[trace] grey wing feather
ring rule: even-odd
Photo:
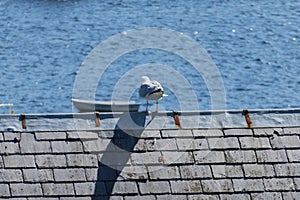
[[[148,96],[150,94],[158,89],[159,88],[155,85],[151,84],[152,85],[148,84],[142,84],[139,90],[139,95],[144,98]]]
[[[157,86],[157,88],[162,88],[161,84],[157,81],[155,80],[154,80],[150,82],[152,83],[152,84]]]

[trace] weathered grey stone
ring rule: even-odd
[[[151,164],[159,164],[163,163],[163,160],[161,160],[161,153],[159,152],[146,152],[144,153],[133,153],[131,154],[131,158],[132,164],[140,165]]]
[[[225,129],[224,131],[224,135],[227,136],[252,136],[253,134],[252,129],[248,129],[244,128],[246,129]]]
[[[163,130],[161,131],[162,135],[162,137],[174,137],[178,138],[183,137],[193,137],[193,134],[191,130],[185,129],[180,129],[176,130]]]
[[[236,150],[234,151],[227,151],[225,152],[226,162],[229,163],[233,163],[231,164],[238,163],[256,163],[256,156],[254,151],[252,150],[244,150],[246,151],[240,150]]]
[[[297,148],[297,150],[288,150],[286,151],[288,156],[289,161],[292,162],[300,162],[300,152]]]
[[[7,184],[0,183],[0,197],[9,197],[10,196],[10,192],[9,185]]]
[[[300,199],[300,192],[298,191],[296,192],[283,192],[282,195],[284,200],[296,200]]]
[[[264,187],[262,179],[233,179],[232,182],[233,180],[234,191],[239,192],[245,192],[243,191],[252,192],[260,192],[264,191]]]
[[[4,162],[2,156],[0,154],[0,168],[4,168]]]
[[[139,196],[126,196],[125,195],[124,200],[139,200],[142,198]],[[156,200],[157,198],[153,195],[147,195],[149,196],[145,196],[141,197],[144,199],[142,200]]]
[[[0,155],[2,154],[6,155],[11,154],[15,154],[20,152],[19,144],[18,143],[8,142],[1,142],[0,145]]]
[[[17,169],[0,169],[0,181],[1,183],[6,182],[21,182],[23,181],[22,172],[21,170]]]
[[[202,187],[203,189],[203,193],[226,193],[233,192],[233,187],[232,183],[230,179],[216,179],[214,180],[211,179],[207,180],[201,180]]]
[[[300,190],[300,178],[294,178],[294,181],[296,190]]]
[[[284,135],[300,135],[300,127],[284,127],[283,129]]]
[[[44,140],[48,141],[53,140],[66,140],[66,132],[62,132],[64,131],[60,132],[35,132],[36,141],[37,140]]]
[[[238,200],[236,199],[241,200],[251,200],[251,196],[248,194],[221,194],[220,196],[220,200]]]
[[[210,150],[211,149],[240,149],[239,143],[237,138],[235,137],[230,137],[228,138],[208,138],[208,142]]]
[[[87,187],[92,187],[92,184],[94,184],[95,189],[94,191],[94,195],[97,196],[102,196],[107,194],[105,183],[106,182],[100,181],[98,180],[96,183],[91,183],[91,186],[84,186]],[[76,187],[76,184],[75,185]]]
[[[254,136],[272,136],[276,133],[277,134],[282,134],[280,135],[284,134],[282,129],[280,128],[257,128],[253,129],[254,131]]]
[[[188,195],[188,200],[219,200],[219,196],[218,195],[214,195],[204,194],[206,195],[202,194],[199,194],[195,195]]]
[[[299,164],[293,163],[288,163],[284,164],[276,164],[274,165],[276,174],[279,177],[292,177],[296,176],[294,177],[300,176],[300,168]]]
[[[71,197],[60,197],[59,200],[92,200],[92,197],[87,197],[79,196],[75,197],[77,196],[73,196]],[[40,199],[43,200],[45,199]]]
[[[241,144],[241,148],[244,149],[270,149],[271,147],[269,140],[267,137],[242,137],[240,138],[239,139]]]
[[[187,196],[185,195],[179,195],[171,194],[173,195],[168,194],[166,195],[159,195],[155,196],[157,197],[157,200],[172,200],[170,199],[175,200],[187,200]]]
[[[176,139],[177,145],[179,150],[198,150],[209,149],[208,146],[207,140],[204,138],[200,138],[195,139],[189,138],[178,138]]]
[[[4,133],[0,132],[0,142],[3,142],[4,140],[3,134]]]
[[[162,152],[162,157],[165,164],[187,164],[194,163],[194,160],[192,152]]]
[[[159,180],[170,179],[168,180],[176,179],[180,179],[180,175],[179,170],[177,166],[166,166],[162,165],[160,166],[150,166],[149,165],[148,170],[150,177],[151,180]]]
[[[166,194],[171,193],[170,186],[169,182],[165,181],[158,181],[152,182],[146,181],[148,182],[140,182],[138,183],[141,194]]]
[[[271,143],[273,148],[275,149],[279,149],[286,148],[284,149],[296,148],[300,148],[300,143],[299,136],[293,135],[291,136],[275,136],[270,138]]]
[[[222,151],[209,151],[203,150],[205,151],[197,151],[193,152],[195,161],[196,163],[201,164],[219,163],[225,163],[225,159],[224,152]]]
[[[101,138],[113,138],[115,135],[115,130],[101,130],[99,131],[98,132],[98,136]]]
[[[18,184],[10,184],[10,188],[12,196],[18,197],[19,196],[27,196],[25,197],[34,196],[41,196],[42,194],[42,189],[40,184],[38,183],[34,184],[32,183],[28,184],[24,183],[20,184],[16,183]]]
[[[35,167],[34,156],[32,155],[10,155],[8,156],[4,156],[4,161],[6,169],[7,168],[30,168]]]
[[[26,200],[59,200],[59,197],[30,197]]]
[[[71,140],[77,140],[75,139],[86,140],[97,140],[99,137],[97,132],[81,131],[73,131],[69,132],[68,130],[67,134],[67,138]]]
[[[24,182],[49,182],[54,180],[53,175],[53,173],[51,169],[25,169],[23,170],[24,178]]]
[[[131,182],[127,181],[128,182],[106,182],[106,186],[108,187],[112,187],[113,186],[112,194],[138,194],[138,190],[137,185],[135,182]]]
[[[119,151],[114,152],[105,152],[103,155],[99,154],[99,161],[103,164],[109,166],[115,166],[113,167],[122,166],[131,165],[130,154],[132,153],[125,151]]]
[[[243,173],[242,167],[239,165],[212,165],[212,170],[214,178],[225,178],[229,177],[242,178],[244,176]]]
[[[30,133],[22,133],[21,138],[20,147],[21,149],[21,153],[24,154],[28,153],[32,154],[43,153],[50,153],[51,151],[50,142],[46,141],[43,141],[37,142],[34,137],[34,134]]]
[[[85,173],[84,169],[78,168],[71,168],[67,169],[54,169],[54,175],[55,181],[61,182],[84,181],[86,180]]]
[[[194,180],[188,181],[182,180],[184,181],[170,181],[171,186],[172,194],[176,194],[191,193],[195,194],[200,193],[202,193],[202,188],[199,180]]]
[[[62,196],[75,195],[74,188],[73,184],[71,183],[43,183],[42,186],[44,193],[45,196]]]
[[[63,141],[51,141],[52,151],[55,153],[67,153],[82,152],[83,150],[82,145],[80,141],[67,141],[69,142]]]
[[[211,137],[222,137],[224,136],[222,130],[220,129],[193,129],[192,131],[194,135],[194,137],[206,137],[204,138]]]
[[[271,177],[275,176],[275,173],[273,165],[257,164],[244,164],[243,166],[245,174],[245,177],[264,177]]]
[[[209,166],[207,165],[182,165],[184,166],[180,166],[180,170],[182,178],[183,179],[188,179],[205,178],[211,178],[212,176],[212,174]]]
[[[87,181],[97,181],[98,172],[98,168],[86,168],[85,171],[85,173]]]
[[[154,151],[171,150],[177,150],[176,140],[173,138],[169,139],[163,139],[149,140],[146,142],[147,146],[147,150],[150,151]]]
[[[68,166],[77,167],[97,167],[98,165],[98,156],[95,154],[70,154],[66,155],[67,160],[67,164]]]
[[[117,170],[121,172],[120,173],[118,179],[119,180],[144,180],[148,179],[147,169],[146,166],[120,166],[122,167],[117,167]]]
[[[20,143],[13,138],[14,134],[8,134],[0,144],[0,151],[2,144],[11,146],[3,148],[7,151],[0,154],[0,161],[0,197],[15,200],[69,200],[73,199],[84,200],[108,199],[121,200],[148,199],[146,200],[163,199],[201,200],[206,199],[298,199],[300,187],[300,156],[298,144],[300,134],[293,131],[287,134],[286,129],[266,129],[269,133],[259,132],[254,128],[254,137],[248,132],[241,128],[238,132],[228,131],[223,134],[222,129],[192,130],[193,136],[190,135],[191,130],[184,130],[184,135],[180,135],[178,130],[163,130],[163,138],[158,130],[146,130],[150,133],[145,134],[142,139],[132,141],[124,134],[109,130],[110,136],[94,133],[95,140],[72,136],[68,140],[59,134],[66,136],[64,132],[56,132],[52,135],[47,135],[53,132],[41,132],[33,133],[23,132]],[[109,148],[102,146],[101,141],[105,141]],[[89,147],[95,153],[90,155]],[[111,190],[113,194],[106,194]],[[210,151],[208,144],[212,147]],[[92,198],[95,194],[96,198]]]
[[[39,169],[40,168],[48,168],[61,167],[65,167],[67,166],[66,157],[65,155],[53,155],[47,154],[49,155],[35,155],[36,163]]]
[[[92,182],[85,182],[81,183],[74,183],[75,190],[75,194],[78,195],[82,196],[87,195],[94,195],[95,191],[95,189],[96,183]],[[104,195],[106,194],[105,190],[103,191]]]
[[[148,138],[146,139],[153,138],[161,138],[161,135],[159,130],[144,130],[140,136],[140,138]]]
[[[258,163],[286,163],[288,161],[287,158],[286,154],[284,150],[264,150],[260,151],[256,151],[257,155],[257,159]]]
[[[115,182],[117,180],[118,176],[117,177],[118,169],[117,171],[116,166],[110,166],[100,165],[97,172],[97,179],[95,180],[99,181],[103,181],[108,182],[108,181]]]
[[[8,141],[14,142],[17,140],[15,139],[20,139],[21,135],[21,133],[17,132],[4,132],[3,134],[4,138],[4,142],[5,141],[9,142]]]
[[[263,200],[282,200],[282,197],[280,192],[264,192],[262,193],[251,193],[252,199]]]
[[[142,152],[140,151],[144,152],[147,151],[147,142],[153,141],[155,140],[152,140],[148,141],[143,139],[139,139],[135,145],[134,146],[132,151],[135,152]]]
[[[293,181],[293,179],[289,178],[272,178],[270,179],[264,179],[265,190],[268,191],[290,191],[295,189]]]
[[[103,152],[108,151],[112,151],[115,149],[106,149],[108,148],[108,144],[112,141],[110,139],[106,139],[100,138],[98,140],[84,141],[83,142],[84,151],[87,152],[92,152],[90,153],[97,152]]]
[[[109,196],[109,200],[124,200],[125,196],[123,199],[123,196]],[[102,200],[100,199],[104,197],[100,197],[99,200]],[[97,198],[97,200],[98,200],[98,199]]]

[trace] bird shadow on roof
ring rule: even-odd
[[[95,200],[100,198],[104,200],[108,200],[112,194],[116,182],[119,176],[123,169],[128,163],[131,154],[134,148],[145,128],[146,117],[147,113],[139,113],[137,114],[133,113],[127,112],[121,115],[114,129],[114,134],[99,162],[98,174],[97,175],[97,180],[92,200]],[[130,130],[127,130],[122,129],[122,127],[134,127]]]

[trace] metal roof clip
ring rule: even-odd
[[[249,113],[247,109],[244,109],[243,112],[243,116],[244,114],[247,125],[248,128],[252,128],[252,123]]]
[[[26,118],[25,114],[21,114],[20,119],[21,117],[22,127],[23,129],[27,129]]]
[[[174,110],[173,112],[173,116],[175,123],[175,124],[180,130],[182,128],[181,125],[178,114],[178,111]]]
[[[100,116],[99,112],[95,112],[96,117],[95,120],[95,125],[96,127],[100,127]]]

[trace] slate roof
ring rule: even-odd
[[[55,200],[67,200],[71,199],[90,200],[100,199],[123,200],[134,200],[138,199],[155,200],[173,199],[186,200],[215,199],[221,200],[226,199],[300,199],[300,126],[239,128],[185,128],[183,123],[182,130],[175,126],[171,128],[149,129],[121,129],[117,127],[113,129],[71,130],[34,130],[29,128],[21,131],[0,131],[0,199],[36,200],[40,199]],[[100,120],[100,127],[103,126],[104,120]],[[51,120],[57,120],[54,116]]]

